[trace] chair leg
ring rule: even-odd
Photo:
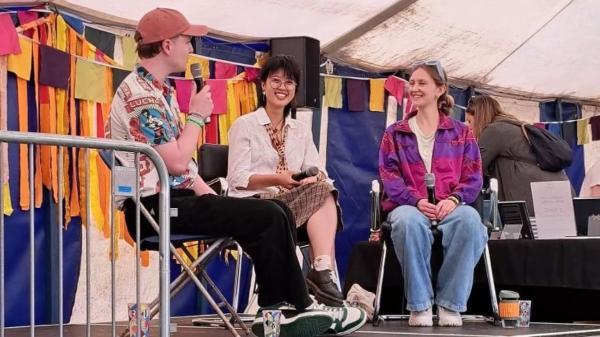
[[[387,244],[383,241],[382,246],[381,257],[376,289],[374,306],[373,319],[373,325],[376,326],[380,324],[380,318],[379,314],[380,306],[382,291],[382,287],[384,276],[385,268],[387,253]]]
[[[238,259],[236,264],[235,273],[234,283],[233,287],[232,306],[235,310],[237,312],[239,305],[239,298],[242,268],[243,258],[243,250],[241,246],[236,241],[236,246],[238,253]]]
[[[499,314],[498,303],[496,295],[495,283],[492,269],[491,258],[489,251],[489,247],[486,242],[486,245],[484,251],[484,260],[485,268],[487,276],[489,288],[492,308],[493,313],[494,325],[498,325],[500,323]]]

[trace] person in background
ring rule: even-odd
[[[383,210],[389,212],[388,219],[392,226],[391,238],[402,269],[410,326],[432,326],[432,305],[437,304],[440,326],[462,326],[462,319],[460,313],[465,311],[472,285],[474,268],[481,256],[487,240],[487,232],[477,211],[468,205],[476,200],[482,188],[481,162],[478,146],[468,126],[448,117],[454,101],[448,94],[447,76],[439,61],[426,61],[413,65],[409,83],[409,93],[416,110],[411,112],[406,119],[389,126],[382,137],[379,155],[379,171],[384,189]],[[433,241],[432,227],[435,222],[442,233],[444,257],[435,288],[435,298],[432,284],[430,260]],[[435,185],[436,203],[429,203],[424,177],[427,172],[435,174]]]
[[[253,334],[263,337],[262,309],[282,309],[281,334],[287,336],[313,336],[330,330],[334,333],[343,333],[350,323],[346,320],[359,310],[345,307],[333,309],[316,303],[309,296],[303,275],[295,254],[295,245],[291,231],[295,229],[294,217],[284,204],[268,200],[231,198],[217,195],[199,176],[197,164],[193,158],[205,119],[212,114],[213,108],[209,85],[192,95],[185,126],[180,119],[180,112],[174,90],[167,75],[185,71],[188,55],[193,51],[191,37],[205,35],[208,29],[204,26],[190,24],[180,12],[171,9],[157,8],[145,14],[139,21],[135,35],[140,62],[119,86],[112,103],[107,130],[108,136],[113,139],[144,143],[153,147],[163,160],[169,173],[170,195],[170,207],[177,210],[177,216],[171,218],[171,234],[233,236],[252,259],[259,289],[258,303],[261,308],[252,325]],[[158,209],[159,183],[158,171],[145,155],[141,155],[139,165],[141,202],[151,213]],[[124,207],[128,231],[135,238],[136,204],[132,199],[120,200]],[[125,167],[136,167],[133,153],[118,152],[117,157]],[[156,234],[148,222],[142,217],[140,238]]]
[[[556,172],[545,171],[538,167],[536,158],[521,128],[522,122],[514,116],[504,111],[498,101],[487,95],[471,97],[466,110],[466,119],[480,147],[484,173],[489,177],[498,179],[499,187],[499,201],[510,201],[525,200],[530,216],[535,215],[531,189],[531,182],[549,181],[563,181],[569,179],[563,170]]]
[[[319,302],[332,306],[342,306],[343,297],[336,283],[335,266],[335,233],[342,228],[340,208],[337,204],[337,192],[320,162],[318,153],[314,143],[310,126],[291,117],[291,110],[295,108],[295,98],[300,82],[300,68],[293,56],[277,55],[269,58],[261,71],[262,90],[264,94],[263,106],[254,111],[239,118],[234,122],[229,132],[229,158],[227,179],[231,187],[230,196],[280,200],[292,209],[299,230],[307,233],[312,255],[312,267],[307,276],[306,280],[310,290]],[[312,167],[318,167],[318,175],[297,181],[291,175]]]
[[[580,192],[580,197],[600,197],[600,160],[598,160],[586,173]]]

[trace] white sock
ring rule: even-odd
[[[320,256],[316,256],[314,260],[313,267],[316,271],[331,270],[331,265],[332,265],[331,261],[331,257],[328,255],[318,255]]]

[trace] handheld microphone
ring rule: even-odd
[[[296,181],[300,181],[306,178],[316,176],[319,172],[319,171],[318,167],[312,166],[314,167],[310,167],[307,169],[298,173],[291,175],[292,179]]]
[[[435,190],[435,175],[432,173],[426,173],[424,178],[427,191],[428,202],[435,205],[437,202],[436,203]],[[437,220],[432,220],[432,226],[436,227],[438,223]]]
[[[198,63],[192,63],[190,66],[190,71],[192,75],[194,81],[196,85],[196,93],[200,92],[204,86],[204,82],[202,76],[202,69],[200,64]],[[208,117],[204,119],[205,123],[210,123],[211,119]]]

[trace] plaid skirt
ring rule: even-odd
[[[282,201],[291,209],[294,214],[297,228],[305,226],[308,220],[315,212],[321,208],[330,192],[336,201],[337,217],[338,222],[337,227],[339,232],[343,227],[341,209],[339,205],[338,198],[339,193],[332,184],[324,181],[318,181],[318,182],[302,185],[286,191],[278,193],[264,193],[259,196],[263,199],[274,199]]]

